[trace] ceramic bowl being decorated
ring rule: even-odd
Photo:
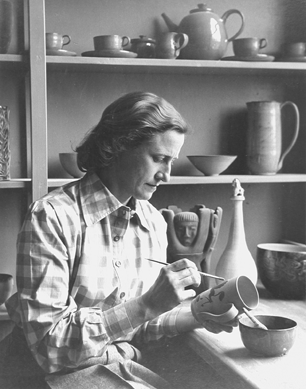
[[[274,297],[284,299],[304,299],[306,294],[306,249],[300,246],[292,244],[271,243],[257,244],[257,265],[259,277],[262,283],[265,287]]]
[[[227,169],[234,161],[238,157],[233,155],[195,155],[191,156],[186,156],[194,166],[206,176],[217,176]]]
[[[294,320],[285,317],[265,315],[255,315],[255,317],[269,329],[267,330],[259,328],[247,317],[243,317],[239,319],[239,328],[242,341],[244,345],[251,353],[259,356],[274,357],[285,355],[292,347],[295,341],[297,324]]]
[[[77,154],[73,152],[71,153],[59,153],[59,156],[60,162],[64,170],[73,177],[75,178],[79,178],[83,176],[85,174],[78,168],[77,163]]]

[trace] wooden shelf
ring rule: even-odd
[[[280,62],[256,62],[222,61],[186,60],[151,59],[131,58],[105,58],[73,56],[69,57],[59,56],[46,56],[47,69],[53,71],[86,71],[109,72],[114,73],[123,71],[133,73],[147,73],[186,74],[253,74],[269,75],[274,74],[292,74],[292,72],[305,72],[306,76],[306,63]]]
[[[16,179],[4,180],[0,181],[0,189],[4,189],[21,188],[25,188],[30,184],[31,180],[32,179],[26,178],[19,178],[21,179]]]
[[[28,66],[28,60],[26,56],[25,55],[9,54],[0,54],[0,70],[14,70],[14,71],[18,69],[22,70],[27,68]]]
[[[253,183],[257,184],[264,183],[306,183],[306,174],[277,174],[272,176],[256,175],[230,175],[208,176],[172,176],[170,182],[162,183],[162,185],[195,185],[218,184],[226,184],[231,183],[237,177],[241,183]],[[48,180],[48,188],[57,187],[73,181],[76,179],[62,178],[52,178]]]
[[[231,183],[237,177],[241,183],[254,183],[258,184],[263,183],[306,183],[306,174],[278,174],[270,176],[266,175],[222,175],[217,176],[172,176],[170,182],[162,184],[171,185],[183,185],[216,184],[226,184]]]

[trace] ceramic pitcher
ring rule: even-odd
[[[293,102],[289,101],[282,103],[274,101],[255,101],[247,103],[248,116],[247,139],[247,165],[249,173],[261,175],[272,175],[277,173],[282,167],[284,159],[291,150],[297,139],[299,128],[299,112],[297,107]],[[293,110],[295,122],[294,126],[292,139],[287,148],[282,147],[282,111],[285,106],[290,106]]]
[[[157,58],[174,59],[178,57],[180,53],[181,49],[183,49],[188,43],[189,39],[187,35],[182,33],[169,32],[165,33],[158,39],[157,44],[156,52]]]

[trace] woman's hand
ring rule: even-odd
[[[221,332],[226,332],[230,333],[233,331],[233,327],[237,327],[238,325],[238,315],[236,318],[229,322],[225,323],[218,323],[211,320],[208,320],[204,321],[201,323],[202,327],[203,327],[210,332],[217,334]]]
[[[186,299],[191,298],[195,296],[195,291],[191,289],[186,290],[185,288],[190,285],[199,286],[201,278],[196,266],[192,261],[184,258],[162,268],[158,277],[150,289],[142,296],[144,305],[148,311],[148,315],[152,318],[172,309]]]

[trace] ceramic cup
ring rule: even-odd
[[[95,51],[112,50],[120,50],[130,44],[130,39],[127,35],[122,37],[118,35],[99,35],[101,36],[96,36],[93,38]]]
[[[243,308],[250,310],[257,307],[259,300],[257,288],[249,278],[245,276],[238,276],[225,281],[199,294],[191,303],[191,309],[194,316],[199,322],[210,320],[221,323],[225,323],[231,321],[239,314],[243,313]]]
[[[251,38],[242,38],[233,40],[233,49],[235,56],[240,57],[253,57],[259,54],[259,51],[267,46],[267,40],[264,38],[249,37]]]
[[[296,42],[292,43],[286,43],[283,47],[283,55],[286,57],[301,57],[305,56],[306,44],[306,43],[302,42]]]
[[[62,35],[54,32],[52,33],[48,32],[50,33],[46,33],[46,49],[49,50],[58,50],[62,49],[63,46],[68,45],[71,41],[71,37],[68,35]]]

